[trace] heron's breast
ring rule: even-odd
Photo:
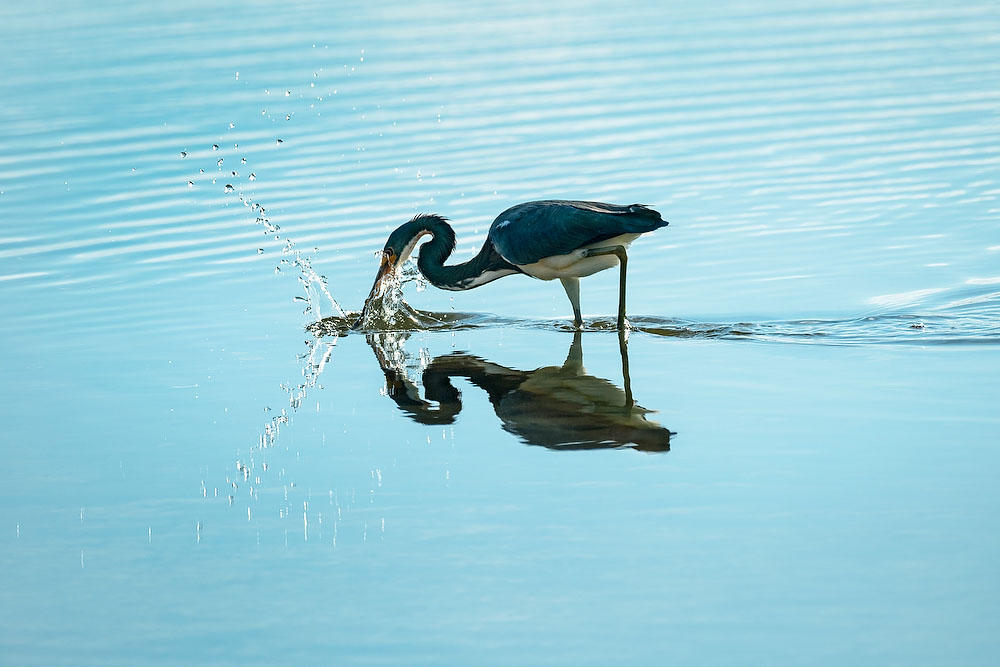
[[[598,243],[585,246],[570,253],[543,258],[536,262],[517,266],[523,272],[533,277],[544,280],[552,280],[558,278],[585,277],[595,273],[618,265],[618,257],[613,254],[585,257],[586,251],[593,248],[621,245],[626,247],[641,235],[636,233],[618,236]]]

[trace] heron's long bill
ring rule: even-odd
[[[359,316],[352,328],[359,328],[364,319],[370,305],[374,299],[382,295],[383,291],[383,284],[388,277],[392,275],[396,267],[393,254],[389,252],[383,252],[378,272],[370,292],[364,303],[363,307]]]

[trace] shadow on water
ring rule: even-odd
[[[432,425],[453,424],[462,408],[462,395],[451,382],[452,378],[463,378],[485,391],[504,429],[525,443],[557,450],[572,450],[629,447],[644,451],[669,451],[671,431],[645,418],[651,411],[636,404],[632,396],[628,365],[627,343],[623,334],[619,336],[624,389],[605,379],[587,374],[583,366],[582,334],[578,331],[574,335],[567,357],[561,366],[548,366],[529,371],[513,369],[470,354],[458,352],[434,358],[421,372],[425,398],[420,397],[419,388],[410,379],[389,346],[399,333],[369,333],[366,337],[386,378],[387,394],[405,414],[418,423]]]

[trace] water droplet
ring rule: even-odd
[[[234,191],[236,189],[230,184],[226,184],[224,189],[226,193],[230,193]]]
[[[219,145],[217,144],[213,144],[212,146],[212,150],[215,151],[219,150]]]
[[[187,152],[185,151],[181,151],[180,154],[182,158],[185,158],[187,156]]]

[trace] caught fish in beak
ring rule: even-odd
[[[382,252],[380,264],[374,283],[357,320],[351,328],[359,328],[367,313],[370,305],[374,300],[382,296],[384,292],[384,285],[387,279],[393,275],[399,263],[396,255],[392,249],[387,249]]]
[[[366,300],[365,305],[374,298],[382,295],[383,289],[383,284],[387,277],[391,276],[397,265],[394,254],[390,249],[382,252],[380,266],[371,290]]]

